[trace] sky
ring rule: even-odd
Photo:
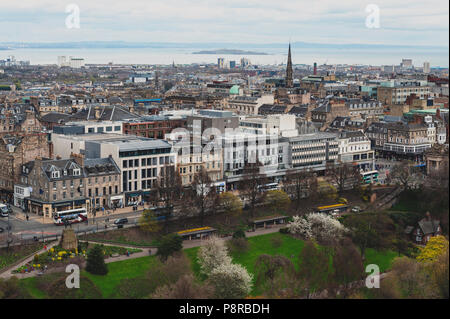
[[[120,1],[110,0],[0,0],[0,42],[66,42],[91,41],[170,42],[210,42],[265,43],[305,42],[338,44],[343,43],[433,46],[449,46],[449,0],[280,0],[133,0]],[[72,13],[66,13],[66,7],[73,3],[79,7],[80,28],[67,28],[66,19]],[[376,5],[379,10],[379,28],[367,28],[366,21],[368,15],[375,12],[366,12],[366,7],[371,4]]]

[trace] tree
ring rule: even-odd
[[[198,251],[198,259],[200,266],[201,272],[207,276],[216,268],[220,265],[224,264],[228,264],[232,262],[231,257],[228,256],[227,249],[223,241],[214,236],[207,240],[206,244],[200,247]]]
[[[354,281],[361,280],[364,274],[364,269],[362,259],[360,254],[356,248],[349,239],[345,240],[345,238],[340,244],[335,247],[335,252],[333,258],[334,280],[337,285],[341,285],[343,288],[343,295],[346,297],[348,294],[349,285]]]
[[[219,195],[219,206],[224,209],[224,210],[227,215],[227,220],[229,215],[234,215],[234,216],[238,215],[242,213],[242,202],[239,197],[235,195],[231,192],[224,192]]]
[[[295,293],[297,281],[295,268],[291,260],[283,256],[278,255],[274,256],[265,254],[261,254],[256,260],[254,269],[257,271],[255,285],[263,290],[265,296],[271,297],[276,297],[286,293],[289,289],[289,295],[294,295]]]
[[[265,200],[265,204],[270,208],[274,211],[272,212],[284,211],[288,209],[291,201],[289,197],[284,191],[280,190],[271,190],[266,193]]]
[[[326,175],[330,178],[333,183],[337,185],[339,195],[342,195],[344,191],[347,187],[351,187],[352,189],[356,186],[361,185],[361,175],[358,166],[350,163],[344,163],[340,162],[336,164],[327,164],[326,171]]]
[[[145,209],[142,213],[142,214],[139,220],[139,227],[143,230],[150,233],[157,233],[162,229],[162,225],[158,222],[157,217],[154,211],[154,210],[149,209]]]
[[[151,298],[160,299],[209,299],[214,292],[214,289],[210,286],[206,284],[202,284],[196,283],[193,275],[185,275],[179,279],[176,283],[159,287],[156,290],[152,295]]]
[[[89,250],[87,258],[86,271],[87,271],[93,274],[100,275],[105,275],[108,273],[108,269],[105,263],[103,250],[101,245],[96,245],[91,249]]]
[[[412,185],[415,179],[417,179],[422,174],[416,169],[411,161],[404,160],[400,163],[396,165],[391,169],[390,176],[391,180],[396,181],[406,189],[409,189]]]
[[[206,169],[201,165],[200,169],[194,176],[192,184],[192,193],[191,198],[193,202],[193,206],[199,214],[200,218],[200,225],[203,226],[204,224],[204,218],[206,213],[212,206],[215,201],[217,194],[213,187],[213,184]]]
[[[156,181],[154,185],[155,192],[156,196],[154,198],[157,207],[162,202],[162,210],[160,210],[164,219],[164,232],[167,233],[170,219],[173,215],[174,206],[181,200],[183,193],[183,189],[181,177],[177,169],[173,166],[166,165],[161,169],[161,173],[159,177]]]
[[[432,280],[436,287],[439,292],[441,298],[448,299],[449,297],[449,250],[447,245],[446,252],[442,254],[431,264],[430,271]]]
[[[311,228],[313,236],[319,243],[325,244],[329,244],[334,242],[340,239],[346,234],[348,230],[337,220],[330,216],[326,214],[316,213],[311,213],[306,216],[308,220],[311,224]]]
[[[267,179],[265,174],[260,172],[263,165],[259,162],[255,163],[248,163],[244,165],[243,172],[243,177],[238,185],[240,193],[244,195],[249,202],[250,209],[249,211],[250,217],[254,217],[256,204],[263,198],[264,194],[260,187],[267,184]]]
[[[425,298],[434,298],[438,297],[439,291],[437,291],[430,279],[430,275],[426,264],[417,261],[407,257],[399,257],[394,259],[389,275],[396,281],[400,293],[403,298],[410,298],[414,299]]]
[[[247,296],[251,292],[252,286],[252,275],[249,274],[245,268],[237,264],[225,263],[213,269],[208,279],[208,283],[214,287],[215,291],[215,297],[222,299],[241,299]]]
[[[421,262],[432,262],[436,260],[448,250],[449,244],[448,240],[444,236],[440,235],[436,236],[430,238],[425,247],[421,249],[420,253],[416,259]]]
[[[283,183],[283,187],[284,191],[291,195],[291,196],[295,201],[298,205],[301,199],[309,196],[313,193],[317,191],[317,179],[312,171],[303,169],[301,170],[290,170],[286,172],[285,179]]]
[[[356,245],[360,248],[361,255],[363,260],[365,259],[365,252],[367,248],[384,249],[390,247],[392,243],[393,236],[395,236],[395,226],[392,220],[386,214],[378,213],[365,213],[359,214],[348,216],[343,220],[344,225],[350,230],[350,235],[353,242]]]
[[[299,216],[297,215],[298,216],[293,216],[293,220],[292,221],[288,223],[287,228],[289,232],[289,233],[298,235],[304,239],[308,240],[312,238],[313,238],[312,227],[311,229],[311,224],[306,217]]]
[[[299,267],[298,274],[303,283],[304,288],[306,291],[307,298],[309,298],[311,293],[325,288],[329,280],[330,268],[329,270],[330,263],[330,259],[325,249],[317,247],[315,243],[311,241],[307,241],[300,253],[299,258]]]
[[[325,214],[311,213],[304,216],[305,217],[294,216],[292,221],[287,226],[290,233],[299,235],[305,239],[313,239],[324,244],[328,244],[340,239],[344,235],[346,234],[347,230],[339,221]]]
[[[167,260],[167,258],[177,252],[181,251],[182,249],[182,243],[183,239],[177,234],[169,234],[161,238],[158,248],[157,252],[157,256],[159,256],[163,261]]]

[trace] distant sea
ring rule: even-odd
[[[275,48],[252,48],[253,51],[269,53],[266,55],[249,55],[191,54],[204,48],[190,48],[66,48],[57,49],[39,48],[23,48],[0,51],[0,60],[10,55],[14,55],[17,60],[29,60],[31,64],[57,64],[57,56],[64,55],[84,58],[86,64],[105,64],[111,62],[118,64],[173,64],[210,63],[217,63],[217,58],[222,57],[229,61],[238,61],[243,57],[249,58],[252,64],[269,65],[286,63],[287,57],[287,49]],[[292,54],[293,64],[306,64],[310,65],[316,62],[320,65],[325,63],[330,64],[355,64],[378,65],[398,65],[403,58],[411,58],[415,67],[422,67],[424,62],[430,62],[431,67],[449,67],[449,55],[448,48],[387,48],[298,48],[292,47]],[[230,46],[228,49],[239,49]]]

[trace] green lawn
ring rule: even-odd
[[[40,299],[44,299],[48,297],[47,296],[45,292],[37,288],[35,284],[36,284],[36,278],[38,277],[29,277],[31,278],[27,278],[20,280],[20,282],[23,288],[28,291],[32,298]]]
[[[108,269],[108,273],[106,276],[94,275],[87,272],[83,270],[81,273],[93,281],[96,286],[100,289],[104,298],[108,298],[112,296],[115,291],[116,287],[122,279],[129,278],[134,278],[145,275],[145,273],[149,270],[151,266],[155,261],[155,256],[145,256],[147,257],[142,257],[128,260],[124,260],[107,264]]]
[[[367,248],[365,253],[366,257],[364,264],[365,267],[369,264],[375,264],[379,266],[380,270],[380,272],[385,272],[385,271],[390,269],[392,262],[394,258],[398,257],[398,253],[395,252],[390,250],[380,251],[371,248]]]

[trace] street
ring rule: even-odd
[[[28,221],[24,218],[21,210],[17,207],[11,206],[13,213],[9,215],[10,235],[19,240],[33,239],[35,237],[39,238],[51,236],[61,235],[64,228],[65,227],[41,222],[39,216],[30,216]],[[94,218],[90,218],[87,222],[72,224],[71,227],[77,232],[90,232],[100,230],[105,231],[105,223],[108,227],[107,230],[117,229],[113,222],[119,218],[128,218],[130,225],[136,225],[142,212],[142,208],[141,210],[120,214],[108,215],[105,210],[105,214],[100,213],[101,215]],[[4,231],[0,235],[0,247],[6,245],[7,236],[8,218],[6,217],[0,217],[0,226]]]

